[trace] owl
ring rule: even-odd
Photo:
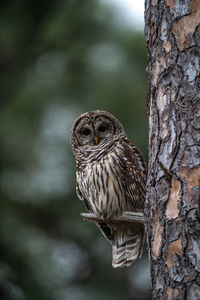
[[[86,207],[89,212],[101,217],[102,221],[96,222],[96,224],[102,233],[112,245],[112,267],[118,267],[129,266],[142,254],[144,238],[144,224],[130,223],[123,224],[119,223],[113,223],[110,221],[113,217],[117,217],[126,211],[143,212],[146,189],[146,165],[142,154],[134,145],[130,143],[120,122],[114,116],[107,112],[99,110],[95,110],[80,115],[74,122],[71,132],[71,144],[76,160],[76,176],[77,182],[76,189],[78,197],[85,202]]]

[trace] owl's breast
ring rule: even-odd
[[[94,213],[98,215],[102,215],[106,217],[111,217],[115,215],[120,215],[124,211],[128,209],[127,202],[125,198],[124,192],[121,180],[121,174],[117,159],[114,156],[114,154],[109,154],[100,160],[101,161],[91,163],[85,166],[85,168],[77,173],[77,182],[80,190],[84,197],[88,202],[91,209]]]

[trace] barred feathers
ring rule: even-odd
[[[143,250],[144,236],[143,228],[138,228],[138,232],[135,232],[135,230],[132,226],[131,228],[127,228],[121,229],[116,230],[114,237],[114,240],[112,246],[112,265],[114,268],[126,266],[130,266],[138,257],[140,258]]]

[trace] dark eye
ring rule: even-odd
[[[90,130],[88,129],[84,129],[82,132],[82,134],[86,135],[86,136],[90,134]]]
[[[108,128],[107,125],[100,125],[98,129],[99,132],[106,132],[104,131]]]

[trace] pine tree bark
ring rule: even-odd
[[[199,213],[200,191],[200,24],[200,0],[146,0],[145,7],[145,31],[148,53],[149,93],[147,97],[147,103],[149,110],[149,170],[147,186],[147,198],[145,211],[146,217],[147,239],[148,244],[152,279],[153,299],[184,299],[193,300],[200,299],[200,228]]]

